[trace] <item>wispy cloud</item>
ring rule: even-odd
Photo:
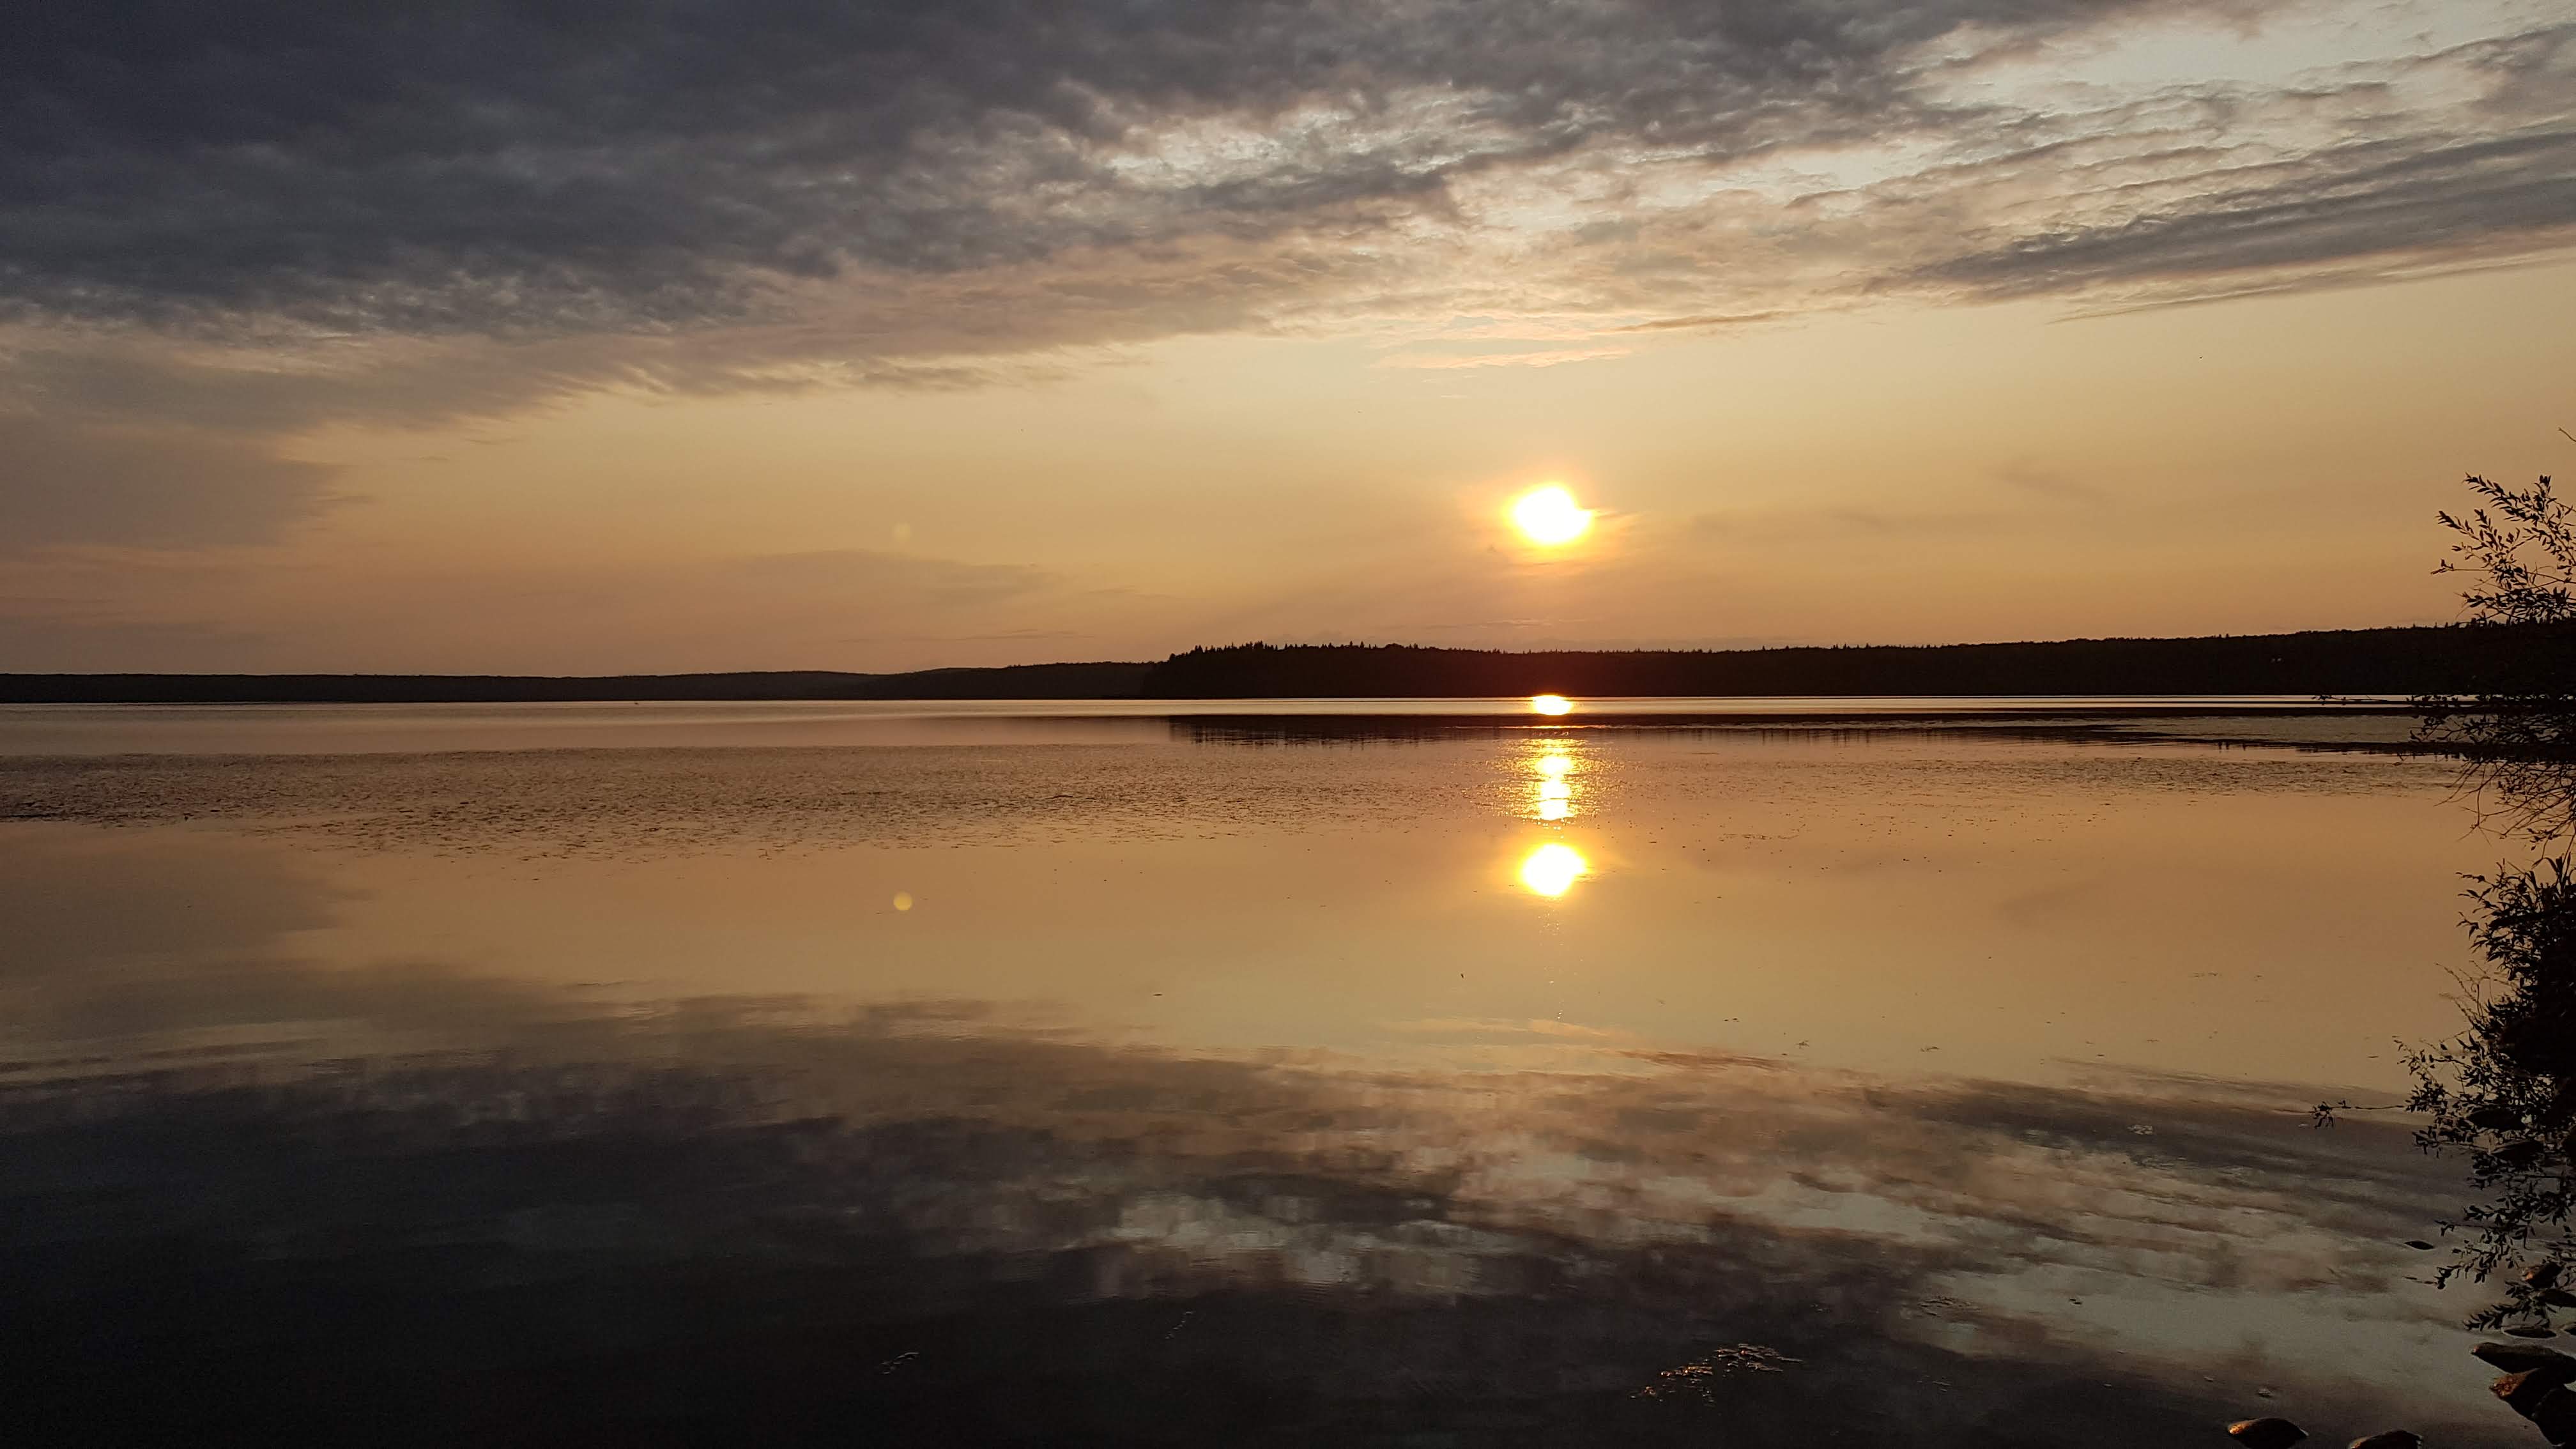
[[[1716,330],[1750,325],[1776,320],[1793,314],[1784,310],[1773,310],[1674,317],[1630,324],[1610,329],[1616,332],[1633,333]]]
[[[1610,359],[1631,355],[1627,348],[1589,348],[1503,353],[1414,353],[1398,354],[1381,360],[1377,365],[1385,368],[1428,370],[1452,370],[1509,367],[1545,368],[1574,363]]]

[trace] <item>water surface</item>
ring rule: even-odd
[[[2398,1046],[2453,1027],[2459,873],[2494,864],[2437,761],[2395,751],[2403,720],[2279,701],[1621,701],[1542,721],[1515,702],[0,710],[0,900],[12,1259],[37,1266],[60,1411],[207,1428],[297,1401],[398,1438],[461,1434],[844,1437],[860,1422],[927,1437],[1315,1442],[2171,1443],[2260,1410],[2352,1435],[2405,1421],[2459,1443],[2508,1442],[2413,1239],[2458,1205],[2453,1171],[2412,1154],[2391,1114],[2309,1126],[2315,1101],[2387,1102],[2404,1086]],[[190,1291],[233,1295],[231,1320],[171,1317]],[[290,1385],[249,1369],[285,1356],[316,1367]]]

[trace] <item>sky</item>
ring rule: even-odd
[[[2371,626],[2457,618],[2433,519],[2471,471],[2523,482],[2575,459],[2576,23],[2561,0],[2281,3],[2186,0],[1375,0],[520,0],[127,0],[32,8],[0,51],[0,670],[357,670],[582,673],[1129,660],[1249,638],[1531,648],[1961,641]],[[1580,539],[1542,547],[1511,526],[1511,501],[1550,483],[1593,512]]]

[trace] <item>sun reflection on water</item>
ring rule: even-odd
[[[1552,898],[1563,896],[1589,869],[1589,862],[1572,847],[1561,842],[1548,842],[1537,847],[1524,858],[1519,869],[1519,878],[1526,887],[1537,894]]]
[[[1572,813],[1570,786],[1564,780],[1546,780],[1539,783],[1535,814],[1540,820],[1548,822],[1562,821]]]
[[[1548,740],[1537,743],[1538,754],[1528,762],[1532,771],[1530,816],[1544,822],[1563,822],[1575,814],[1575,778],[1578,768],[1574,744],[1563,740]]]
[[[1578,743],[1569,737],[1535,740],[1522,757],[1529,772],[1524,778],[1529,792],[1526,815],[1544,824],[1559,825],[1577,814],[1578,788],[1585,773],[1584,752]],[[1545,898],[1562,898],[1591,867],[1581,852],[1561,841],[1549,841],[1534,846],[1519,863],[1518,879],[1526,889]]]

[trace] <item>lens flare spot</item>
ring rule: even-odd
[[[915,904],[913,896],[907,892],[899,892],[894,895],[891,902],[893,909],[899,912],[903,912],[911,910]]]
[[[1551,842],[1536,847],[1521,863],[1519,877],[1524,886],[1537,894],[1553,898],[1563,896],[1589,869],[1588,862],[1578,851],[1560,842]]]
[[[1511,506],[1510,515],[1515,526],[1533,543],[1550,547],[1568,544],[1582,537],[1592,526],[1594,511],[1580,507],[1569,490],[1560,485],[1552,484],[1531,490],[1517,498]]]
[[[1566,697],[1555,694],[1540,694],[1529,700],[1530,707],[1535,713],[1545,716],[1564,716],[1572,711],[1573,705]]]

